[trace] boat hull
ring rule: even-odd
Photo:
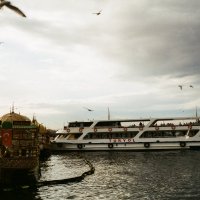
[[[20,158],[16,159],[10,158],[1,158],[0,161],[0,186],[12,185],[16,186],[14,185],[25,184],[31,185],[29,184],[34,184],[38,181],[40,176],[39,167],[39,160],[37,157],[35,158],[30,159],[26,158]]]
[[[158,142],[160,143],[154,142],[140,142],[136,143],[78,143],[74,144],[68,143],[52,143],[51,148],[52,151],[111,151],[124,150],[136,151],[163,150],[171,150],[190,149],[200,149],[200,142]]]

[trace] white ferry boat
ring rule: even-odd
[[[138,119],[116,120],[97,120],[85,122],[81,121],[69,122],[63,129],[56,132],[56,136],[51,143],[52,150],[56,150],[63,151],[70,150],[72,151],[77,150],[81,151],[100,150],[162,150],[189,149],[196,149],[200,148],[200,119],[197,117],[179,117],[175,118],[154,118]]]

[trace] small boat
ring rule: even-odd
[[[165,150],[188,149],[196,149],[200,148],[200,121],[198,117],[175,117],[171,118],[156,118],[136,119],[114,120],[107,120],[81,121],[69,122],[67,126],[62,129],[57,131],[55,137],[51,142],[51,150],[54,151],[96,151],[104,150],[108,151],[121,150]]]
[[[0,119],[0,130],[1,134],[0,139],[0,187],[7,185],[29,184],[33,184],[37,182],[40,176],[39,161],[39,155],[40,153],[38,137],[38,129],[36,125],[32,124],[30,119],[25,116],[16,113],[13,111],[9,113],[4,115]]]

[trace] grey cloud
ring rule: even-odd
[[[122,11],[123,15],[116,19],[112,25],[113,31],[109,30],[113,37],[110,41],[110,45],[102,46],[101,51],[107,56],[112,58],[113,62],[120,63],[125,67],[121,70],[125,78],[134,75],[146,75],[150,76],[166,74],[176,76],[186,76],[198,73],[200,73],[200,66],[199,68],[200,58],[198,55],[200,48],[199,44],[200,36],[200,24],[199,20],[200,16],[198,12],[199,4],[196,0],[191,2],[185,1],[184,2],[178,1],[169,1],[163,4],[163,1],[152,1],[146,5],[149,7],[137,7],[139,11],[130,6],[126,8],[126,13]]]
[[[40,21],[35,19],[25,23],[20,20],[21,28],[32,34],[43,38],[52,42],[57,45],[63,46],[64,49],[69,49],[79,45],[90,46],[102,55],[118,65],[122,65],[123,67],[120,72],[120,78],[130,78],[134,75],[141,76],[148,76],[171,75],[176,77],[187,76],[200,73],[200,66],[199,68],[200,59],[199,55],[200,49],[200,20],[199,22],[200,15],[198,11],[200,3],[197,1],[184,1],[180,0],[174,1],[164,1],[155,0],[150,2],[145,0],[137,4],[133,1],[123,4],[119,1],[109,3],[101,17],[94,20],[92,15],[86,17],[81,11],[81,15],[78,14],[80,7],[73,6],[70,14],[81,17],[82,22],[77,22],[72,19],[71,25],[66,23],[66,27],[60,26],[54,21]]]
[[[68,20],[65,27],[59,25],[58,21],[46,21],[37,19],[19,20],[15,18],[6,22],[36,37],[36,40],[41,38],[44,40],[52,42],[54,46],[60,46],[66,50],[71,50],[77,45],[89,46],[94,49],[109,60],[117,65],[122,65],[123,67],[120,71],[120,78],[130,78],[134,75],[141,76],[157,76],[161,75],[182,76],[186,76],[200,73],[200,66],[199,68],[200,59],[199,55],[200,49],[200,20],[199,22],[200,15],[198,11],[200,2],[195,0],[189,1],[184,0],[168,1],[162,1],[158,0],[148,1],[144,0],[137,3],[133,1],[129,1],[125,4],[120,1],[111,2],[104,4],[106,8],[101,17],[94,20],[92,15],[85,15],[86,10],[82,11],[80,6],[75,6],[69,0],[60,12],[62,17],[67,17],[64,8],[67,8],[71,17],[82,17],[80,21],[72,19],[70,24]],[[60,9],[57,4],[57,9]]]

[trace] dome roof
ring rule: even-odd
[[[46,128],[43,124],[38,122],[35,117],[34,117],[32,121],[32,123],[38,127],[39,129],[39,133],[41,134],[45,134],[47,132]]]
[[[46,127],[41,124],[39,126],[39,133],[44,134],[47,132]]]
[[[0,118],[0,119],[2,122],[7,121],[13,122],[14,121],[32,121],[27,117],[13,112],[9,113],[8,113],[4,115],[1,117]]]

